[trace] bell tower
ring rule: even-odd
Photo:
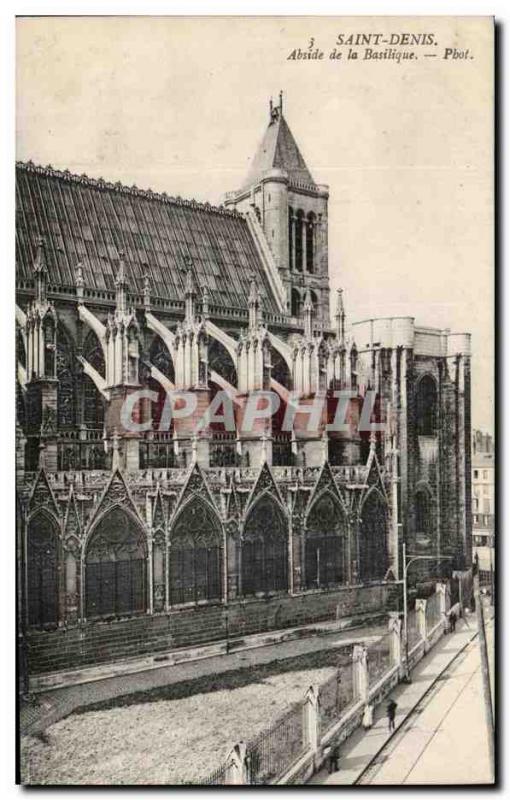
[[[306,297],[309,293],[313,308],[313,325],[318,328],[329,327],[328,212],[329,187],[315,183],[284,116],[283,109],[283,93],[280,92],[277,105],[270,100],[268,125],[242,188],[225,196],[225,205],[243,212],[251,213],[256,224],[260,225],[287,293],[287,310],[290,316],[302,319]]]

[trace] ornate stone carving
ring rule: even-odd
[[[204,474],[198,464],[199,463],[195,463],[188,477],[180,497],[179,500],[179,508],[187,501],[190,496],[195,495],[201,496],[209,500],[213,508],[217,511],[215,502],[209,487],[206,482]]]
[[[221,544],[221,522],[212,509],[197,496],[186,505],[179,514],[172,528],[170,536],[170,547],[213,547]]]
[[[138,510],[131,497],[126,484],[119,470],[113,474],[109,484],[105,490],[97,507],[92,515],[89,524],[92,524],[98,517],[102,515],[114,506],[119,506],[123,508],[127,508],[132,511],[143,526]]]
[[[270,468],[267,463],[264,463],[257,478],[249,499],[249,505],[255,502],[260,495],[267,491],[279,500],[283,505],[283,501],[277,485],[274,479]]]
[[[154,506],[152,522],[153,528],[162,528],[164,531],[166,528],[166,519],[164,511],[163,501],[161,495],[159,487],[158,487],[155,498],[154,502]]]
[[[79,559],[81,551],[81,544],[78,538],[74,534],[66,537],[64,541],[64,549],[68,552],[72,554],[77,561]]]
[[[49,406],[43,406],[41,428],[40,430],[41,436],[51,436],[56,435],[57,431],[57,416],[55,411],[56,410]]]
[[[41,470],[38,475],[29,502],[29,509],[30,511],[42,508],[46,508],[53,512],[57,517],[60,517],[60,512],[52,490],[50,486],[45,471]]]
[[[74,535],[75,537],[80,538],[82,532],[81,523],[79,515],[75,496],[73,487],[71,486],[69,497],[65,514],[64,531],[66,536]]]

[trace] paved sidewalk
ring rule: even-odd
[[[73,712],[76,708],[137,692],[193,680],[209,674],[220,674],[234,670],[245,669],[272,662],[322,650],[335,648],[342,645],[380,638],[387,630],[386,624],[372,624],[364,627],[345,629],[255,648],[240,650],[231,653],[135,673],[106,678],[83,684],[51,690],[38,695],[36,704],[23,704],[20,715],[20,733],[24,735],[40,733],[49,726]]]
[[[364,774],[359,782],[364,785],[429,785],[433,783],[453,785],[480,784],[486,785],[492,782],[491,768],[489,758],[488,735],[484,712],[483,691],[478,638],[475,638],[447,670],[397,734]],[[486,625],[490,661],[493,654],[493,625]]]
[[[468,623],[461,621],[457,624],[457,632],[443,637],[435,646],[419,663],[412,672],[412,683],[397,685],[391,695],[397,703],[396,730],[400,728],[427,691],[458,653],[465,648],[476,634],[476,619],[473,615],[468,618]],[[375,710],[373,727],[367,732],[362,728],[355,731],[341,746],[339,763],[340,770],[329,775],[325,768],[312,777],[308,783],[316,784],[352,785],[356,783],[364,771],[380,750],[392,737],[388,730],[388,725],[385,713],[388,699]]]

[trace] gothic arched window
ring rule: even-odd
[[[418,435],[434,435],[437,431],[437,392],[435,380],[430,376],[426,375],[418,383],[416,394],[416,423]]]
[[[311,212],[307,215],[306,224],[306,268],[309,273],[314,273],[315,239],[315,214]]]
[[[173,361],[168,348],[159,336],[155,336],[151,345],[149,353],[149,360],[170,382],[175,383],[175,375]]]
[[[92,379],[87,375],[83,375],[84,399],[84,422],[87,428],[96,429],[102,429],[104,422],[104,402],[101,394],[96,387]],[[94,332],[90,331],[85,340],[83,348],[83,356],[94,368],[101,376],[105,377],[105,363],[103,351],[100,343]]]
[[[59,428],[73,427],[76,421],[75,412],[75,388],[74,371],[73,352],[71,344],[61,329],[59,327],[57,343],[57,377],[58,381],[57,398],[57,415]]]
[[[415,529],[417,536],[425,539],[429,539],[434,536],[436,528],[435,524],[433,499],[431,494],[426,487],[421,487],[416,491],[414,504],[415,516]]]
[[[304,212],[298,209],[295,220],[295,269],[301,273],[303,270],[303,261],[304,251],[303,232],[305,223],[304,216]]]
[[[86,616],[90,618],[99,617],[122,616],[145,611],[147,606],[146,577],[146,545],[144,533],[141,527],[126,511],[119,507],[115,507],[105,515],[94,530],[88,544],[86,554],[86,583],[85,594]]]
[[[56,347],[56,330],[55,321],[51,313],[48,312],[44,318],[43,323],[44,349],[44,373],[46,378],[55,378],[55,371],[56,361],[55,357]]]
[[[28,625],[41,628],[58,625],[58,530],[56,522],[47,514],[40,512],[29,522],[27,536],[27,595]]]
[[[137,384],[139,381],[139,345],[136,325],[130,325],[127,336],[128,336],[128,381],[133,384]]]
[[[299,290],[293,288],[291,292],[291,315],[294,317],[300,317],[302,313],[302,299]]]
[[[314,317],[317,317],[319,308],[319,302],[317,294],[314,290],[310,290],[310,295],[312,303],[313,309],[312,313]]]
[[[152,558],[153,560],[153,603],[154,611],[159,612],[164,609],[166,593],[166,552],[165,535],[163,529],[158,529],[153,534]]]
[[[213,371],[217,372],[220,376],[230,383],[232,386],[237,387],[237,373],[235,365],[229,353],[223,345],[215,339],[209,340],[208,355],[209,374]]]
[[[16,392],[15,396],[16,400],[16,422],[23,430],[26,422],[25,399],[23,395],[23,391],[19,382],[20,381],[16,381]]]
[[[328,387],[328,353],[326,344],[323,342],[320,347],[318,354],[318,383],[320,391],[325,391]]]
[[[356,346],[353,344],[352,348],[351,348],[349,357],[350,363],[350,374],[351,386],[353,389],[357,389],[358,383],[358,355]]]
[[[18,326],[16,332],[16,359],[19,364],[26,368],[27,365],[26,360],[26,351],[25,344],[21,330]]]
[[[383,498],[376,490],[371,490],[361,508],[361,520],[359,530],[359,538],[360,578],[362,582],[383,579],[388,567],[387,546],[387,506]]]
[[[151,345],[149,352],[149,360],[152,365],[173,384],[175,381],[175,374],[173,360],[167,347],[159,336],[155,336]],[[151,405],[153,428],[159,430],[161,422],[161,418],[167,397],[166,392],[161,383],[151,376],[148,376],[148,385],[149,389],[157,394],[158,398],[156,402]],[[152,459],[151,466],[171,466],[171,464],[167,464],[168,458],[167,447],[157,455],[156,460]],[[173,420],[171,419],[164,423],[165,431],[172,432],[173,428]]]
[[[209,600],[220,600],[222,596],[223,538],[220,522],[213,510],[204,502],[197,498],[185,506],[179,515],[171,531],[169,561],[170,570],[169,579],[170,601],[172,605]]]
[[[252,508],[245,524],[241,544],[241,566],[242,594],[250,595],[288,590],[288,542],[287,521],[282,510],[276,501],[268,495],[264,495]]]
[[[274,466],[278,466],[291,465],[293,460],[292,449],[292,439],[291,432],[284,429],[282,430],[287,408],[287,404],[284,398],[280,396],[280,403],[278,407],[271,417],[271,422],[273,439],[272,446],[272,462]],[[271,348],[272,371],[271,369],[272,378],[282,386],[289,390],[292,388],[292,384],[291,373],[285,360],[281,354],[275,348]]]
[[[293,270],[294,242],[293,244],[294,234],[294,212],[292,208],[293,207],[289,207],[288,226],[289,257],[289,269]]]
[[[344,513],[339,502],[329,494],[325,494],[316,501],[308,515],[305,536],[305,585],[307,589],[314,588],[325,588],[344,583],[346,578],[346,523]]]

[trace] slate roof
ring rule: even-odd
[[[250,275],[255,274],[265,311],[279,312],[245,218],[235,211],[128,187],[35,165],[29,162],[16,164],[16,258],[18,279],[31,280],[38,236],[44,237],[50,286],[74,287],[76,265],[81,262],[86,288],[113,291],[119,259],[119,251],[123,251],[130,292],[141,293],[143,288],[142,278],[145,268],[150,276],[151,296],[183,301],[186,258],[191,258],[196,285],[209,288],[209,303],[221,306],[247,309]]]
[[[269,170],[277,168],[286,171],[291,179],[309,184],[316,185],[287,123],[282,113],[277,112],[270,122],[250,167],[244,186],[252,185],[260,180]]]

